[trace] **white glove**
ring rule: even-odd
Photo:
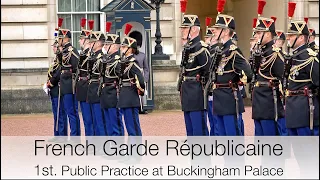
[[[47,83],[44,83],[43,88],[44,91],[48,96],[49,92],[49,88],[47,87]]]
[[[209,96],[208,99],[208,101],[213,101],[213,96]]]
[[[243,86],[239,86],[239,87],[240,92],[243,88]]]

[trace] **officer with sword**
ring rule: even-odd
[[[62,62],[60,80],[60,84],[59,88],[61,95],[64,109],[67,114],[69,120],[70,128],[70,136],[81,136],[80,125],[80,120],[78,112],[78,103],[76,99],[74,90],[75,82],[75,75],[77,71],[79,59],[79,54],[77,50],[70,44],[71,38],[71,33],[69,29],[62,29],[60,28],[64,19],[59,18],[58,27],[59,27],[58,34],[58,44],[62,49],[62,53],[59,54],[60,58],[61,56]]]
[[[187,1],[180,1],[181,5],[181,10],[183,14],[183,21],[181,25],[181,36],[184,48],[183,53],[181,65],[181,71],[179,77],[177,89],[180,93],[181,99],[182,110],[184,114],[187,136],[208,136],[209,134],[207,124],[207,115],[206,106],[208,102],[207,97],[207,92],[204,87],[208,78],[208,72],[211,61],[210,54],[208,50],[208,45],[202,41],[201,41],[199,33],[200,33],[200,23],[199,19],[197,15],[185,15],[186,5]]]
[[[284,58],[281,49],[274,45],[274,37],[276,36],[275,27],[275,18],[269,18],[261,17],[266,2],[263,0],[258,0],[258,18],[256,26],[254,30],[257,43],[253,56],[255,62],[256,74],[253,91],[252,104],[252,119],[254,120],[255,128],[255,136],[267,136],[286,135],[287,133],[285,126],[284,109],[281,99],[280,87],[280,83],[282,80],[284,65]]]
[[[243,56],[239,48],[232,43],[231,37],[233,36],[235,29],[235,22],[233,17],[228,15],[222,14],[226,0],[219,0],[217,6],[218,13],[215,24],[213,27],[213,35],[217,38],[218,42],[222,44],[220,56],[216,57],[218,62],[214,72],[216,76],[213,86],[213,96],[214,102],[213,106],[214,112],[214,118],[217,119],[219,131],[219,136],[243,136],[244,134],[241,129],[241,122],[242,117],[240,116],[244,111],[243,99],[239,89],[239,84],[243,85],[243,83],[251,82],[252,72],[250,66],[246,59]]]
[[[119,35],[110,33],[112,23],[107,21],[106,26],[106,30],[104,46],[102,50],[104,55],[103,55],[101,68],[100,73],[100,84],[98,93],[100,97],[100,105],[103,110],[106,123],[105,125],[107,130],[107,136],[124,136],[124,128],[122,120],[122,116],[118,107],[117,109],[117,104],[119,96],[119,92],[120,88],[119,86],[118,69],[118,64],[120,60],[119,49],[121,44]]]

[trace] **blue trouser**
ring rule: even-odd
[[[106,136],[107,134],[106,132],[104,118],[102,114],[103,114],[100,104],[101,103],[92,103],[94,104],[90,104],[91,110],[91,115],[93,119],[93,124],[95,135],[96,136]]]
[[[80,102],[81,111],[82,113],[82,117],[84,125],[85,132],[85,136],[94,136],[94,132],[93,119],[91,115],[91,108],[89,103],[82,101],[84,102]]]
[[[219,132],[219,136],[242,136],[244,135],[242,115],[240,113],[239,118],[238,120],[236,116],[237,115],[226,115],[222,116],[218,115],[214,115],[214,117],[217,121]]]
[[[122,117],[118,108],[111,108],[105,109],[104,107],[103,112],[104,110],[104,115],[106,123],[107,136],[123,136],[124,134],[124,127],[122,121]]]
[[[187,111],[189,112],[184,112],[184,116],[186,128],[187,136],[208,136],[209,134],[207,125],[207,121],[206,117],[207,117],[206,111]]]
[[[319,136],[319,126],[315,126],[313,129],[313,132],[311,131],[309,127],[295,128],[289,128],[288,131],[289,136]]]
[[[142,136],[142,134],[139,119],[139,108],[122,108],[122,112],[123,114],[126,127],[129,136]]]
[[[216,119],[213,118],[213,101],[209,101],[208,104],[208,115],[210,127],[210,136],[218,136],[218,128]]]
[[[67,136],[68,131],[68,127],[67,116],[64,110],[63,105],[63,101],[64,100],[60,99],[59,116],[58,125],[58,129],[56,129],[57,118],[58,104],[58,97],[51,97],[52,109],[54,117],[54,136]]]
[[[65,110],[67,114],[69,119],[70,129],[70,136],[80,136],[81,134],[80,124],[80,120],[78,112],[78,102],[76,99],[74,94],[67,94],[63,95],[63,105]]]
[[[285,118],[281,118],[277,120],[277,122],[274,120],[254,120],[255,128],[255,136],[276,136],[278,135],[283,136],[287,136],[287,130],[285,126]]]

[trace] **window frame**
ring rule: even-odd
[[[86,20],[89,14],[90,15],[96,15],[94,14],[100,15],[99,17],[100,21],[100,25],[98,30],[94,30],[97,31],[104,31],[104,26],[105,28],[104,21],[104,16],[105,18],[104,12],[98,11],[88,11],[88,1],[86,0],[86,11],[79,11],[63,12],[59,12],[59,5],[58,0],[56,2],[56,14],[58,18],[58,15],[71,15],[71,30],[70,28],[71,36],[72,43],[74,39],[74,34],[77,33],[81,33],[81,31],[73,31],[73,15],[81,14],[85,14]],[[104,0],[99,0],[100,6],[100,10],[104,5]],[[70,3],[73,4],[73,0],[70,0]],[[79,24],[80,26],[80,22],[78,22]],[[86,22],[86,26],[87,28],[87,24]]]

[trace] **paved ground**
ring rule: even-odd
[[[53,114],[31,114],[29,115],[1,115],[1,135],[4,136],[51,136],[53,132]],[[182,111],[155,111],[146,115],[140,115],[140,121],[142,129],[143,135],[152,136],[185,136],[185,128]],[[248,107],[243,115],[245,126],[245,135],[250,136],[254,134],[254,125],[251,119],[251,107]],[[84,134],[83,123],[82,123],[82,134]]]

